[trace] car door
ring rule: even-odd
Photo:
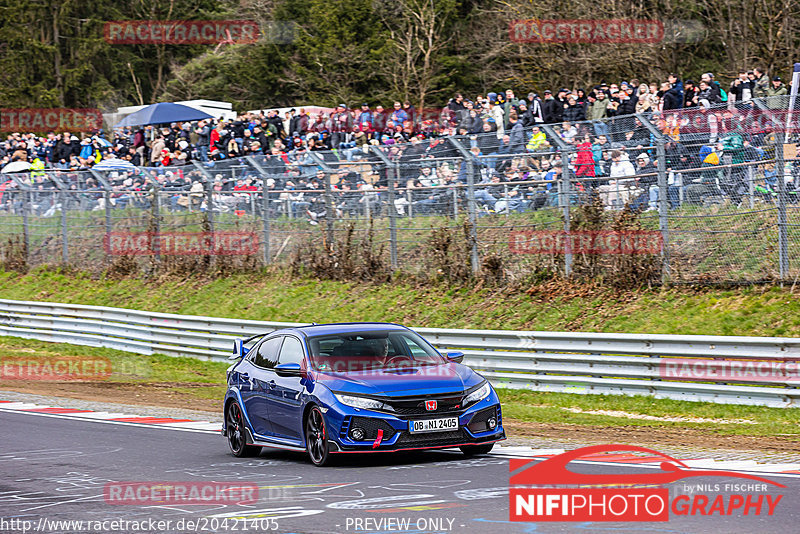
[[[273,434],[273,428],[270,421],[267,397],[269,393],[269,382],[274,374],[270,370],[276,364],[280,347],[283,341],[283,335],[264,340],[250,353],[240,369],[240,376],[243,384],[242,394],[246,412],[256,434],[267,436]]]
[[[279,376],[272,370],[269,384],[268,409],[274,435],[301,440],[303,423],[302,419],[304,387],[301,382],[302,378],[298,376]],[[278,364],[291,363],[298,363],[303,368],[307,368],[303,362],[305,355],[303,344],[299,339],[293,336],[285,336],[278,358]]]

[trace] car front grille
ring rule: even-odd
[[[402,432],[396,444],[398,448],[423,447],[430,447],[459,444],[470,441],[462,429],[455,431],[416,434],[408,432]]]
[[[459,393],[456,394],[436,395],[403,399],[390,399],[385,402],[393,408],[393,413],[400,417],[426,415],[430,416],[451,415],[458,413],[462,411],[462,395]],[[426,410],[426,401],[436,401],[437,405],[436,410]]]

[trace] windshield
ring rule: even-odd
[[[424,365],[440,365],[446,363],[441,355],[428,343],[418,335],[409,331],[370,331],[366,332],[349,332],[338,334],[313,337],[309,338],[312,367],[317,370],[338,372],[357,371],[382,368],[405,367]]]

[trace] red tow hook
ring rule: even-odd
[[[376,448],[381,444],[383,436],[383,430],[378,428],[376,440],[374,442],[372,448],[374,449]]]

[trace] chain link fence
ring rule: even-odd
[[[127,261],[129,269],[156,269],[161,266],[202,262],[248,270],[271,264],[288,264],[315,244],[326,247],[345,241],[351,246],[368,246],[391,270],[416,273],[444,268],[443,248],[461,246],[468,271],[500,270],[503,277],[521,279],[543,271],[565,275],[584,271],[624,277],[619,267],[626,257],[650,258],[657,278],[677,282],[795,281],[800,274],[800,165],[797,158],[797,121],[784,97],[738,105],[637,114],[595,121],[516,127],[506,132],[444,137],[391,144],[346,143],[336,151],[299,151],[169,167],[121,169],[114,171],[41,171],[4,175],[0,189],[0,259],[7,265],[67,264],[99,272]],[[248,235],[248,246],[222,249],[186,245],[195,236],[219,244],[220,236]],[[653,242],[645,246],[619,244],[636,232]],[[146,235],[146,247],[127,246]],[[596,240],[614,238],[600,247]],[[591,233],[592,243],[580,241]]]

